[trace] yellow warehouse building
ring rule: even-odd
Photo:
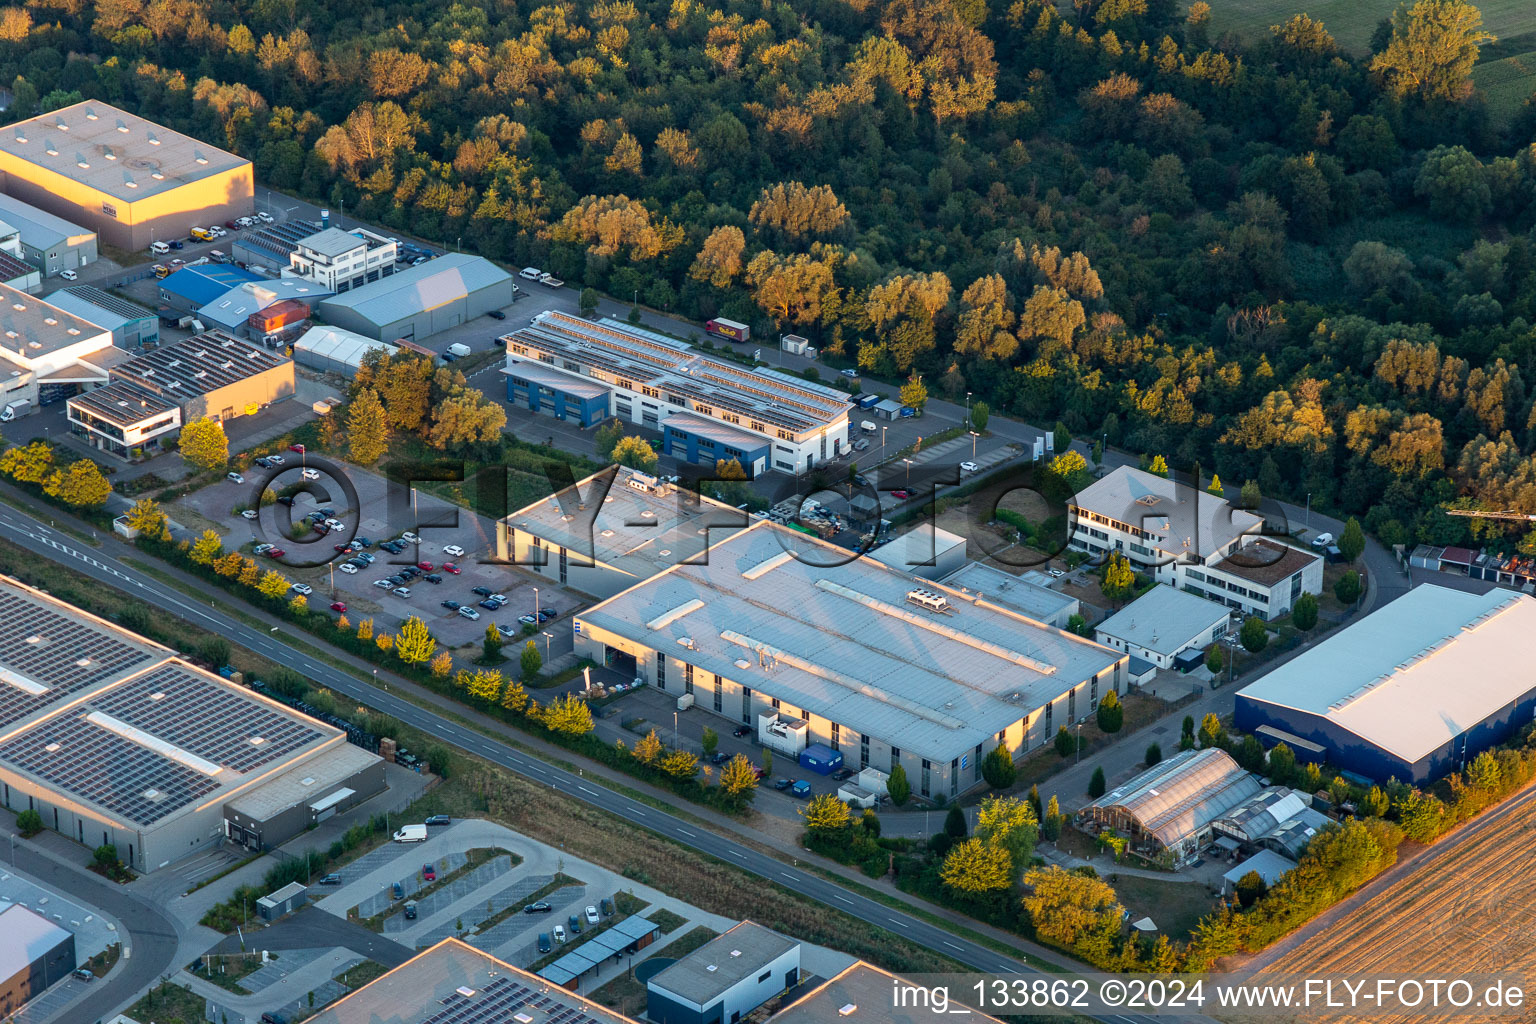
[[[221,223],[253,212],[253,175],[250,161],[99,101],[91,99],[0,129],[0,191],[95,231],[103,242],[131,251],[146,248],[153,242],[186,237],[191,227]]]

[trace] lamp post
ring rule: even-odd
[[[549,658],[550,644],[553,634],[545,630],[542,634],[546,641],[546,648],[545,661],[548,662]]]
[[[971,402],[972,392],[967,392],[966,397],[966,424],[968,428],[971,423]]]
[[[679,739],[678,711],[674,711],[674,747],[678,747]]]
[[[1081,732],[1082,724],[1080,720],[1076,725],[1075,760],[1075,764],[1080,764],[1081,750]]]
[[[535,614],[536,624],[539,620],[539,588],[533,587],[533,592],[535,599]]]
[[[976,455],[976,445],[979,435],[976,431],[972,430],[968,432],[973,439],[973,462]]]
[[[905,483],[909,485],[910,483],[910,467],[914,461],[909,458],[904,458],[903,461],[906,465],[905,478]]]

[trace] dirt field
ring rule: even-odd
[[[1452,978],[1477,973],[1527,972],[1527,994],[1536,978],[1531,951],[1536,940],[1536,872],[1531,871],[1531,848],[1536,839],[1536,789],[1529,790],[1426,853],[1428,860],[1358,905],[1347,905],[1344,914],[1326,916],[1324,926],[1315,936],[1304,931],[1301,940],[1281,944],[1278,955],[1264,954],[1254,962],[1263,965],[1262,973],[1381,975]],[[1372,1015],[1373,1024],[1425,1019],[1421,1016]],[[1351,1021],[1364,1018],[1337,1016],[1323,1017],[1313,1014],[1305,1020]]]

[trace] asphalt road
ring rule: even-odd
[[[92,983],[89,994],[67,1007],[67,1021],[85,1023],[107,1019],[171,969],[179,940],[173,924],[153,903],[70,866],[64,865],[32,848],[26,841],[18,839],[14,848],[14,865],[39,881],[115,918],[129,933],[123,937],[123,956],[103,981]]]
[[[680,843],[786,887],[987,974],[1036,973],[1024,964],[920,919],[877,902],[648,805],[644,805],[547,764],[326,665],[282,643],[279,627],[267,633],[221,613],[212,601],[207,607],[157,580],[143,578],[105,551],[83,551],[73,539],[9,506],[0,506],[0,537],[114,587],[193,624],[218,633],[337,692],[363,702],[410,725],[540,783],[546,783],[566,797],[593,805]],[[141,985],[159,974],[175,947],[174,933],[166,926],[169,945]],[[1117,1015],[1104,1018],[1124,1023],[1152,1019]],[[135,932],[135,970],[152,956],[141,957]],[[123,921],[134,920],[134,914],[113,912]],[[159,932],[153,927],[144,940],[150,940]]]

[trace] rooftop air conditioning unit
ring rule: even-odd
[[[908,592],[907,599],[931,611],[938,612],[944,612],[949,610],[949,603],[946,596],[928,590],[919,588]]]

